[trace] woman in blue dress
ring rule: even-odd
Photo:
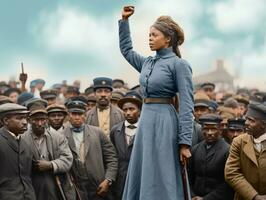
[[[134,12],[134,6],[125,6],[122,13],[122,18],[119,22],[119,28],[120,48],[121,52],[125,58],[140,74],[140,83],[142,92],[144,96],[144,102],[134,143],[122,200],[183,200],[184,198],[180,161],[185,164],[190,156],[190,148],[192,135],[193,119],[193,109],[194,105],[193,100],[192,70],[187,62],[181,58],[178,46],[182,44],[184,40],[184,35],[182,29],[169,17],[165,16],[159,17],[155,23],[150,27],[149,41],[150,49],[157,52],[155,56],[144,57],[133,51],[128,19]],[[179,95],[179,115],[171,104],[171,101],[178,91]]]

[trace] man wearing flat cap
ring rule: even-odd
[[[50,132],[46,129],[47,125],[47,112],[45,106],[39,102],[31,104],[29,108],[30,112],[29,117],[30,127],[28,131],[21,137],[27,143],[33,154],[33,158],[32,181],[34,189],[36,194],[37,200],[45,200],[49,199],[54,200],[60,200],[64,196],[68,199],[75,199],[75,194],[73,186],[70,183],[67,173],[70,169],[72,165],[73,157],[69,148],[67,140],[64,135]],[[60,186],[59,181],[61,184],[62,192],[60,192]]]
[[[64,122],[68,114],[66,109],[64,105],[54,104],[52,104],[46,108],[48,116],[48,128],[49,132],[58,133],[56,134],[60,133],[63,134],[65,129]]]
[[[206,93],[211,100],[214,100],[215,98],[215,94],[214,92],[215,88],[215,84],[210,82],[204,82],[206,83],[202,83],[201,86],[201,90],[205,92],[203,93]]]
[[[228,154],[229,150],[229,145],[221,138],[220,125],[222,120],[220,116],[216,114],[207,114],[201,116],[199,120],[202,125],[202,131],[204,136],[204,140],[198,144],[192,147],[192,156],[189,163],[189,176],[190,186],[192,196],[192,200],[233,200],[233,191],[230,187],[225,181],[224,176],[224,168]]]
[[[243,134],[235,138],[232,142],[230,152],[225,168],[225,177],[228,183],[232,186],[235,191],[235,200],[266,200],[266,95],[259,101],[251,101],[248,107],[246,118],[246,128],[247,134]]]
[[[56,90],[48,89],[50,90],[45,90],[40,92],[40,97],[48,102],[48,106],[56,103],[57,99],[57,92],[58,94],[57,90]]]
[[[134,91],[129,91],[124,97],[118,101],[118,106],[123,110],[124,114],[125,120],[115,125],[112,129],[110,133],[110,138],[116,149],[118,156],[118,173],[116,182],[114,184],[114,192],[116,200],[121,200],[126,179],[129,162],[131,156],[131,152],[133,147],[135,134],[138,126],[138,121],[140,116],[142,104],[142,98],[138,93]]]
[[[1,160],[0,171],[0,198],[4,200],[14,200],[12,199],[21,200],[36,200],[35,195],[31,180],[32,157],[32,153],[25,142],[21,140],[20,135],[24,133],[27,129],[27,121],[28,113],[27,108],[13,103],[6,103],[0,106],[0,118],[3,126],[0,130],[0,156]]]
[[[94,84],[94,89],[96,100],[96,107],[93,108],[88,114],[87,120],[87,124],[100,127],[105,134],[109,136],[110,131],[113,126],[118,123],[124,120],[123,112],[118,108],[110,103],[113,88],[112,87],[112,79],[104,77],[98,77],[93,80]]]
[[[229,144],[231,144],[234,138],[242,134],[244,134],[245,130],[245,119],[241,118],[231,118],[227,120],[227,131],[223,134],[225,141]]]
[[[71,171],[81,196],[85,200],[110,200],[112,194],[110,190],[111,184],[115,181],[117,172],[117,158],[115,149],[111,142],[101,129],[97,127],[85,124],[86,114],[85,116],[86,108],[86,103],[79,101],[69,101],[66,106],[69,113],[69,123],[65,130],[65,135],[68,140],[69,146],[72,152],[74,159]]]

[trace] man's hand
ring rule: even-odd
[[[26,83],[28,77],[26,73],[21,73],[19,77],[19,79],[22,83]]]
[[[102,197],[106,197],[108,193],[109,189],[109,182],[108,180],[104,180],[98,187],[96,192],[98,193],[96,194]]]
[[[122,13],[122,19],[127,20],[132,14],[133,16],[134,10],[134,6],[124,6]]]
[[[182,145],[184,144],[180,145],[180,160],[182,164],[183,165],[187,165],[188,163],[188,161],[191,156],[190,147],[187,145]]]
[[[254,199],[255,200],[266,200],[266,195],[256,195]]]
[[[44,160],[39,160],[34,164],[34,168],[37,170],[41,172],[48,171],[52,170],[53,168],[52,162]]]

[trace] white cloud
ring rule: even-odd
[[[226,1],[220,1],[210,8],[210,11],[214,17],[214,23],[221,32],[228,33],[235,33],[248,32],[252,31],[260,26],[265,23],[265,16],[266,4],[265,0],[230,0]]]

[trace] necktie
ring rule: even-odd
[[[84,132],[84,128],[85,128],[83,124],[82,126],[78,127],[73,127],[72,126],[71,131],[78,133],[82,132],[83,130]]]
[[[127,126],[127,128],[132,129],[138,128],[134,125],[132,124],[131,124]]]

